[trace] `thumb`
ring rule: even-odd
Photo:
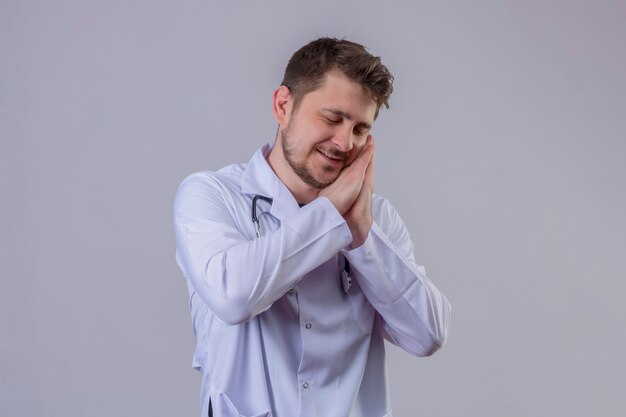
[[[373,139],[370,134],[367,139],[366,145],[359,155],[351,165],[353,168],[359,175],[362,179],[365,175],[366,171],[370,165],[370,161],[372,160],[374,153]]]

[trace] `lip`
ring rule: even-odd
[[[320,149],[316,149],[319,154],[329,163],[333,165],[341,165],[344,163],[344,159],[340,158],[337,158],[331,155],[326,153]]]

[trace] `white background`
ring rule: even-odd
[[[626,239],[626,7],[625,1],[330,1],[0,0],[0,416],[197,416],[199,377],[190,367],[194,341],[187,309],[185,281],[175,265],[171,207],[176,187],[187,173],[247,161],[256,148],[274,138],[276,126],[271,113],[271,95],[292,52],[319,35],[343,37],[363,43],[386,63],[397,78],[389,112],[383,109],[373,131],[377,140],[376,191],[390,199],[408,225],[415,242],[417,259],[454,306],[449,344],[432,358],[416,359],[390,345],[387,353],[395,416],[626,416],[624,303]]]

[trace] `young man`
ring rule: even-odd
[[[378,57],[371,56],[363,46],[344,40],[321,38],[299,49],[290,60],[281,86],[274,91],[273,111],[279,126],[275,143],[262,146],[247,164],[232,165],[215,172],[195,173],[184,180],[177,192],[174,211],[178,263],[188,281],[191,314],[198,343],[192,365],[202,372],[202,415],[229,416],[317,417],[348,416],[378,417],[392,416],[386,385],[384,339],[419,357],[432,354],[445,343],[450,313],[450,304],[426,277],[423,268],[415,264],[412,242],[399,216],[387,200],[373,194],[374,141],[369,131],[382,105],[387,106],[392,89],[392,76]]]

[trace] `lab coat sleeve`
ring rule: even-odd
[[[444,345],[447,335],[451,308],[447,299],[426,276],[424,268],[416,264],[413,252],[414,248],[405,226],[395,210],[387,201],[378,197],[378,207],[373,211],[374,221],[365,243],[354,250],[344,250],[344,255],[350,263],[361,290],[383,320],[383,326],[387,340],[416,356],[429,356]]]
[[[343,219],[326,198],[320,198],[283,219],[278,229],[257,239],[248,240],[237,227],[234,216],[250,218],[250,206],[245,207],[246,213],[232,212],[237,205],[229,201],[231,197],[213,176],[205,174],[188,176],[178,189],[174,205],[174,224],[177,248],[177,262],[197,293],[212,312],[225,323],[236,324],[245,322],[267,309],[307,273],[332,257],[351,241],[351,234]]]

